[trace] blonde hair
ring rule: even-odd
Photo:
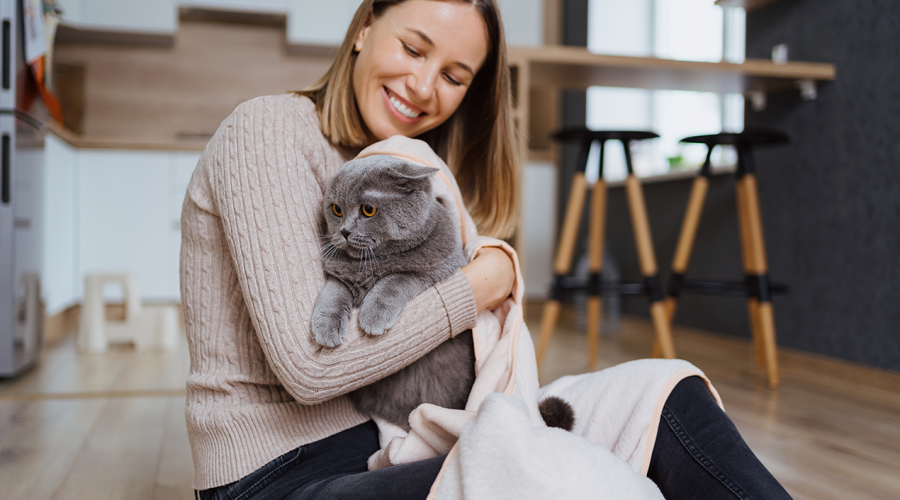
[[[477,224],[480,233],[502,238],[511,236],[516,228],[519,211],[520,159],[518,155],[518,140],[513,121],[511,87],[503,26],[495,0],[452,0],[471,4],[482,16],[488,36],[488,53],[458,109],[446,122],[418,137],[428,143],[454,172],[468,210]],[[388,9],[407,0],[365,0],[356,12],[332,66],[315,84],[296,93],[308,97],[315,103],[324,136],[337,145],[360,147],[368,145],[364,124],[356,103],[352,82],[355,60],[354,43],[362,29],[374,18],[378,18]]]

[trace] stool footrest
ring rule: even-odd
[[[550,286],[550,299],[560,301],[564,292],[579,291],[586,291],[591,295],[598,295],[608,293],[626,295],[633,295],[646,294],[648,291],[646,283],[632,283],[606,282],[599,280],[596,276],[582,277],[567,276],[557,275],[553,280]]]
[[[688,292],[742,296],[753,296],[757,295],[756,290],[745,282],[708,281],[706,280],[681,280],[678,286],[677,292]],[[768,284],[768,291],[771,293],[787,293],[787,288],[784,284]],[[670,290],[670,296],[677,295]]]

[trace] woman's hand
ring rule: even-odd
[[[474,259],[466,265],[461,268],[468,279],[474,294],[477,312],[487,309],[493,309],[500,305],[511,294],[515,281],[515,273],[512,262],[507,254],[499,248],[488,247],[478,251]]]

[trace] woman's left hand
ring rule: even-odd
[[[493,309],[500,305],[511,294],[516,278],[513,264],[506,252],[498,248],[489,247],[479,250],[474,259],[461,268],[468,279],[474,294],[477,312],[487,309]]]

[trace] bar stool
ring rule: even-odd
[[[588,367],[593,370],[597,360],[601,307],[601,294],[605,291],[613,291],[624,294],[646,294],[650,301],[650,311],[662,355],[667,358],[675,358],[669,322],[666,317],[662,291],[641,184],[634,174],[629,142],[659,137],[656,133],[640,131],[594,131],[580,127],[563,129],[552,135],[553,139],[563,142],[577,142],[579,146],[578,161],[572,182],[563,226],[557,248],[554,266],[554,278],[550,287],[549,298],[544,307],[536,356],[539,369],[554,332],[560,310],[560,303],[564,290],[586,290],[588,294],[587,305],[588,318],[587,327]],[[625,183],[628,202],[642,274],[645,282],[628,284],[603,284],[601,278],[603,263],[603,252],[607,187],[603,177],[604,144],[610,140],[617,140],[623,143],[628,174]],[[585,284],[567,276],[570,271],[588,186],[584,173],[590,149],[595,140],[600,145],[599,176],[593,187],[589,220],[589,278]]]
[[[774,319],[771,298],[772,293],[786,291],[786,287],[770,283],[764,243],[763,230],[759,206],[756,173],[752,152],[753,146],[789,143],[789,137],[780,131],[770,130],[749,130],[741,133],[724,133],[684,138],[681,142],[705,144],[708,148],[706,159],[693,183],[672,266],[672,273],[665,305],[666,316],[670,325],[675,312],[679,295],[683,292],[692,292],[746,296],[751,329],[754,341],[758,366],[767,368],[768,379],[771,387],[777,387],[779,380]],[[732,145],[736,148],[738,160],[735,185],[745,279],[744,283],[690,280],[685,277],[711,175],[711,154],[716,145]],[[654,353],[660,349],[655,345]]]

